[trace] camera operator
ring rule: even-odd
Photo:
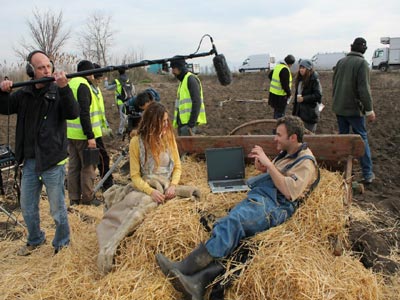
[[[129,133],[133,130],[137,128],[142,116],[143,111],[153,102],[160,102],[160,98],[159,94],[154,88],[149,88],[138,94],[136,97],[131,98],[127,103],[127,107],[126,109],[128,117],[128,123],[127,132]]]

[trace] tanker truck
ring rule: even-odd
[[[372,58],[372,69],[378,69],[384,73],[390,69],[400,69],[400,37],[381,37],[380,42],[387,46],[383,48],[379,48],[375,50]]]

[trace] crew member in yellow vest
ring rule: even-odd
[[[103,77],[103,73],[94,74],[94,84],[91,86],[93,93],[99,102],[101,113],[102,111],[101,120],[101,124],[102,136],[96,138],[96,145],[99,150],[100,155],[98,167],[100,177],[102,180],[110,168],[110,158],[108,154],[104,144],[103,137],[110,136],[112,135],[112,131],[106,118],[105,109],[104,99],[100,88],[100,84]],[[102,190],[105,191],[113,185],[113,177],[111,173],[104,181],[102,186]],[[92,63],[96,69],[101,68],[101,66],[95,63]]]
[[[206,124],[206,115],[204,102],[202,85],[198,77],[194,74],[188,71],[186,67],[185,59],[177,57],[178,58],[171,61],[170,66],[172,68],[172,72],[180,82],[177,93],[177,97],[175,105],[173,125],[178,131],[178,136],[187,136],[194,135],[197,130],[197,126]]]
[[[274,109],[273,118],[276,119],[283,117],[285,114],[287,103],[291,96],[291,92],[292,76],[290,68],[295,62],[295,57],[290,54],[285,57],[284,61],[279,62],[275,67],[269,74],[270,83],[268,104]]]
[[[88,148],[96,148],[96,138],[102,136],[101,125],[101,117],[102,113],[98,99],[92,92],[91,85],[94,79],[94,75],[89,75],[84,77],[75,77],[69,81],[69,85],[74,95],[76,101],[78,101],[80,108],[80,113],[79,117],[73,120],[67,120],[67,126],[68,148],[69,155],[68,178],[68,192],[71,205],[81,204],[98,206],[102,203],[94,197],[94,182],[96,165],[84,164],[83,155],[84,150]],[[78,72],[95,69],[93,65],[90,61],[82,60],[77,67]]]

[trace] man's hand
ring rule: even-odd
[[[95,139],[89,139],[88,142],[88,148],[96,148],[96,143]]]
[[[13,82],[9,80],[6,80],[2,81],[0,85],[1,85],[1,91],[9,93],[10,92],[12,88]]]
[[[183,125],[179,130],[180,131],[180,135],[183,136],[193,136],[193,133],[191,128],[187,125]]]
[[[53,73],[53,76],[55,79],[57,86],[61,88],[66,87],[68,84],[68,80],[64,71],[57,71]]]
[[[367,116],[367,121],[372,122],[374,122],[376,120],[376,116],[374,111],[372,111],[372,113]]]
[[[255,158],[255,168],[259,171],[263,172],[263,173],[267,172],[267,167],[261,164],[258,158]]]
[[[271,161],[260,146],[256,145],[255,145],[248,156],[248,157],[253,158],[255,158],[255,165],[257,169],[261,171],[266,170],[272,163]],[[257,168],[258,165],[259,168]]]

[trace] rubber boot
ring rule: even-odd
[[[209,254],[204,244],[202,242],[198,247],[191,252],[186,258],[179,262],[175,262],[170,260],[160,253],[156,254],[156,260],[162,271],[168,277],[172,269],[176,269],[180,271],[183,275],[191,275],[205,268],[209,264],[213,261],[213,257]]]
[[[219,275],[224,271],[224,267],[218,262],[213,262],[206,267],[202,270],[191,276],[182,274],[179,270],[175,269],[171,270],[171,275],[173,276],[172,283],[175,289],[185,294],[186,299],[197,300],[203,300],[206,290],[207,286]]]

